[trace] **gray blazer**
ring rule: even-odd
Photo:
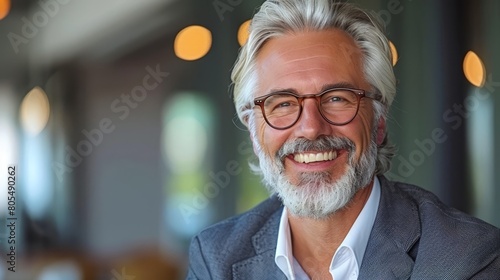
[[[444,205],[436,196],[416,186],[388,181],[385,177],[380,176],[381,190],[381,198],[377,214],[360,270],[359,279],[454,279],[482,279],[489,280],[500,279],[500,229]],[[273,196],[248,212],[221,222],[203,231],[193,239],[190,248],[190,261],[187,279],[287,279],[275,264],[274,259],[279,223],[283,207],[277,196]]]

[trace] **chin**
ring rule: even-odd
[[[305,173],[300,174],[298,180],[300,184],[292,184],[283,178],[278,182],[275,191],[292,215],[299,217],[315,219],[325,219],[347,206],[354,196],[362,187],[357,186],[354,181],[355,179],[355,172],[353,168],[349,168],[339,179],[335,180],[331,179],[331,174],[323,172]]]

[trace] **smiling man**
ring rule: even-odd
[[[206,229],[193,239],[190,250],[189,279],[409,279],[500,279],[500,232],[497,228],[444,205],[433,195],[418,187],[389,181],[383,175],[389,168],[393,147],[387,143],[386,115],[395,95],[395,83],[388,41],[378,24],[364,11],[352,5],[325,0],[269,0],[264,3],[252,21],[248,42],[243,46],[232,74],[236,110],[242,122],[247,125],[260,164],[253,169],[262,173],[264,183],[272,194],[270,198],[250,211]]]

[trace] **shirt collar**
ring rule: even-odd
[[[353,250],[358,266],[358,270],[361,265],[371,232],[376,216],[380,199],[380,184],[377,177],[375,176],[372,190],[368,199],[365,205],[352,226],[339,248],[347,247]]]
[[[357,271],[360,268],[377,212],[380,199],[380,184],[378,178],[375,176],[372,190],[367,201],[347,235],[337,250],[332,260],[330,267],[330,271],[333,269],[335,257],[341,248],[346,248],[352,250],[357,262]],[[295,279],[296,274],[304,273],[300,266],[293,265],[294,259],[292,250],[290,229],[288,219],[288,213],[286,207],[284,207],[281,217],[279,228],[275,257],[275,263],[286,276],[289,279]]]
[[[291,275],[295,275],[293,268],[294,266],[291,265],[291,263],[294,258],[292,253],[291,238],[287,209],[288,208],[284,207],[281,217],[279,227],[277,244],[275,258],[275,262],[282,272],[286,275],[287,279],[293,279]]]

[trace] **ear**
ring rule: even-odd
[[[376,140],[377,146],[379,146],[383,143],[386,133],[386,121],[384,117],[380,117],[377,126],[377,136]]]

